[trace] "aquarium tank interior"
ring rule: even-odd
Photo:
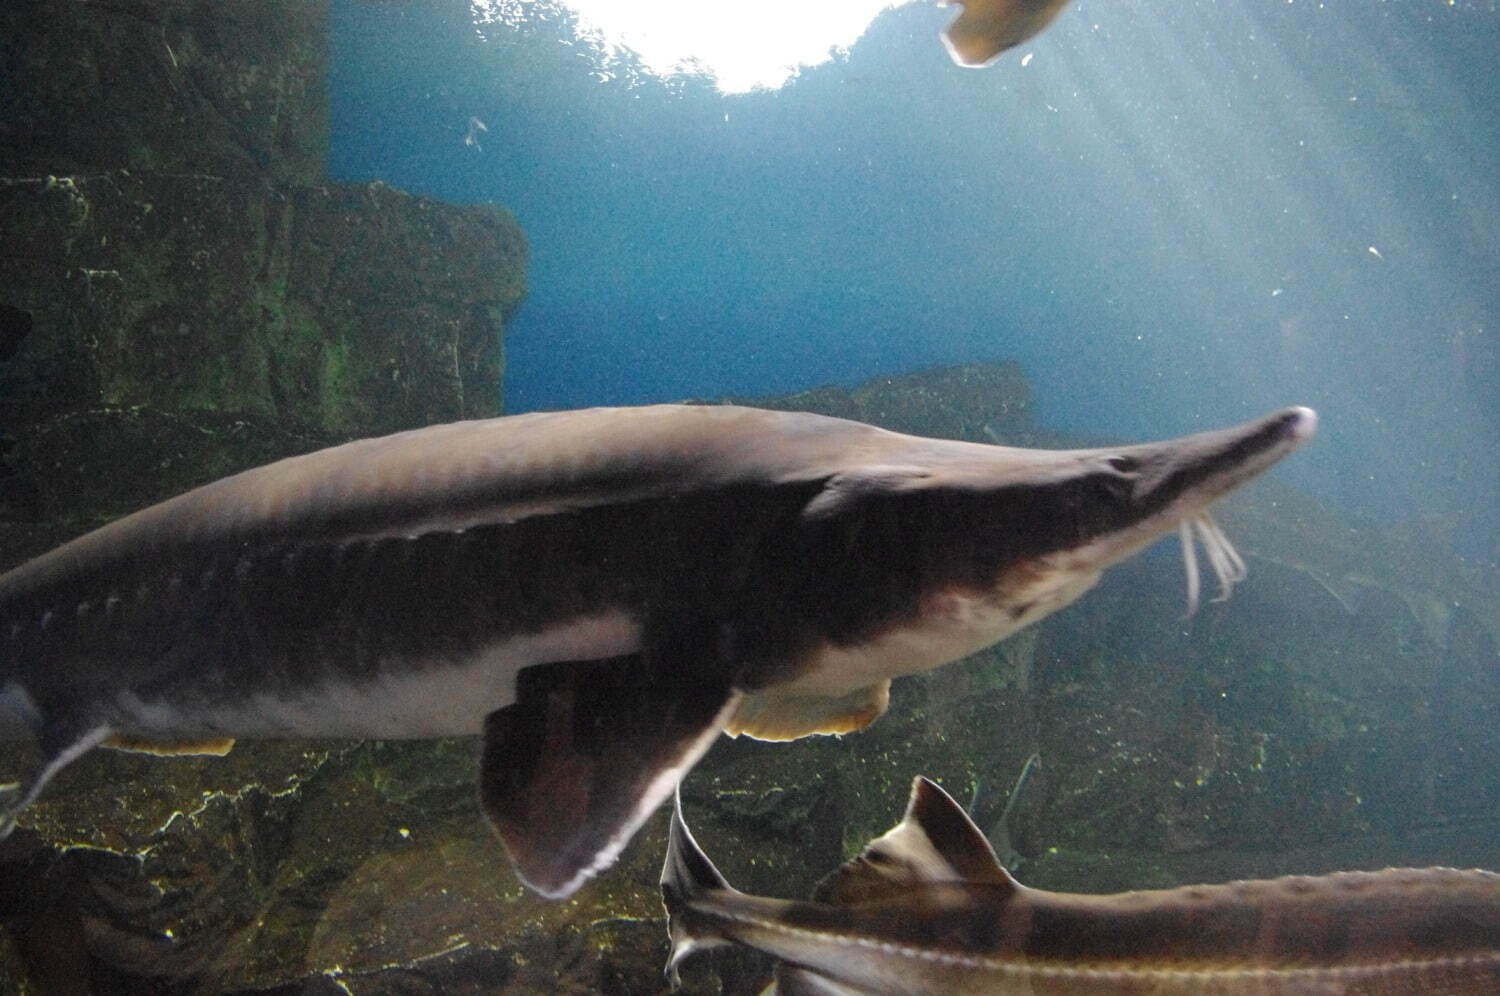
[[[520,0],[11,0],[0,6],[0,572],[0,847],[0,993],[758,993],[797,960],[743,933],[683,940],[716,924],[686,886],[839,904],[837,868],[902,820],[917,775],[941,787],[1018,881],[1040,891],[1103,893],[1386,868],[1500,869],[1500,43],[1496,0],[1072,0],[1068,2]],[[900,892],[876,928],[906,929],[927,914]],[[674,785],[692,838],[669,833]],[[1466,958],[1500,964],[1493,931]],[[693,840],[723,876],[681,855]],[[830,418],[953,443],[918,443]],[[946,991],[932,979],[877,991]]]

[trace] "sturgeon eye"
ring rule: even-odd
[[[1133,473],[1139,469],[1139,462],[1135,457],[1120,455],[1108,457],[1106,462],[1111,468],[1120,473],[1125,474]]]

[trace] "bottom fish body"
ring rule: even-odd
[[[662,884],[672,946],[669,972],[691,951],[725,942],[744,945],[779,958],[776,993],[787,994],[1097,994],[1478,994],[1500,992],[1500,874],[1439,868],[1352,872],[1103,895],[1057,893],[1023,887],[1000,865],[981,833],[959,806],[935,784],[918,777],[903,821],[824,881],[811,903],[748,896],[732,889],[697,846],[676,806]]]

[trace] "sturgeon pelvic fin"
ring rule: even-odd
[[[236,741],[231,737],[200,739],[157,740],[127,735],[115,734],[104,740],[100,746],[115,750],[159,756],[225,756],[231,751]]]
[[[764,741],[788,741],[815,734],[842,735],[863,729],[884,713],[889,705],[890,680],[885,680],[838,697],[803,695],[773,690],[746,694],[723,731],[730,736],[746,735]]]
[[[708,748],[740,701],[728,681],[704,681],[688,669],[676,682],[653,681],[640,653],[605,660],[557,663],[529,668],[518,678],[516,702],[494,712],[486,719],[480,777],[481,801],[522,881],[542,894],[554,898],[567,896],[612,861],[637,830]]]

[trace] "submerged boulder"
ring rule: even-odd
[[[117,169],[238,176],[294,185],[315,185],[324,181],[328,146],[327,44],[328,0],[113,0],[109,3],[57,3],[50,0],[8,0],[0,9],[7,97],[0,104],[0,176],[89,173]]]
[[[201,410],[241,413],[343,438],[498,412],[504,323],[525,293],[526,245],[513,218],[496,208],[457,207],[411,196],[382,185],[289,187],[219,176],[116,172],[95,175],[0,178],[0,229],[19,251],[0,260],[0,280],[6,307],[27,318],[26,331],[3,370],[0,416],[12,432],[65,412],[143,406],[174,413]]]

